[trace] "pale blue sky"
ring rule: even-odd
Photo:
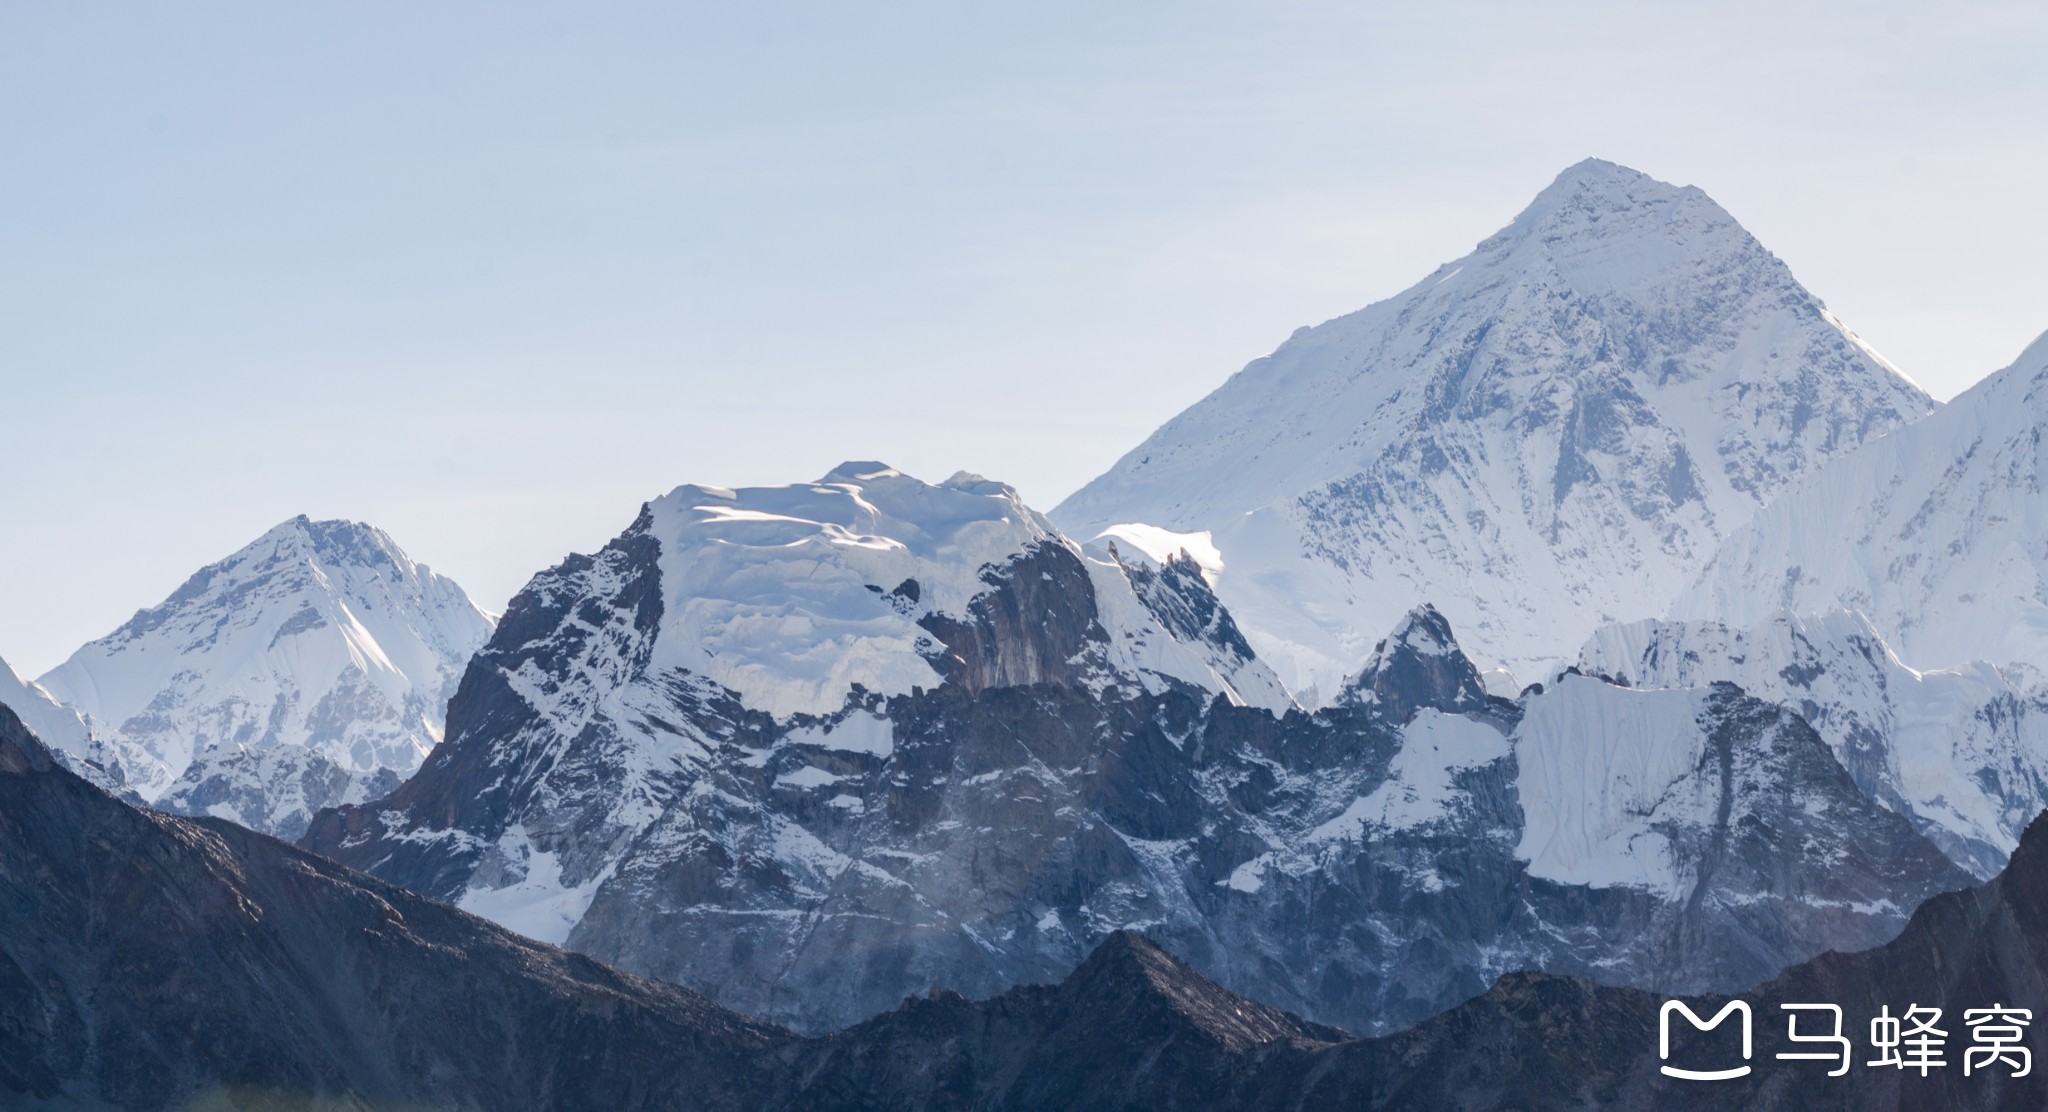
[[[649,498],[685,481],[737,484],[812,479],[843,458],[880,458],[934,480],[962,468],[1008,480],[1045,509],[1289,331],[1392,294],[1501,226],[1563,166],[1592,154],[1707,189],[1879,349],[1941,398],[2004,364],[2048,324],[2047,16],[2040,4],[1779,3],[1290,5],[1270,3],[809,4],[13,4],[0,9],[0,367],[12,478],[0,491],[0,655],[33,676],[276,522],[299,512],[370,520],[495,609],[536,569],[604,542]]]

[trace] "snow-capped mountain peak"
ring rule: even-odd
[[[452,582],[410,559],[385,533],[368,525],[299,517],[283,522],[223,560],[199,570],[159,605],[139,611],[116,631],[85,646],[40,681],[54,696],[80,711],[101,737],[102,758],[141,797],[177,808],[180,779],[203,781],[214,762],[291,746],[293,768],[329,781],[355,774],[409,774],[439,738],[445,703],[467,658],[488,636],[493,621]],[[230,806],[228,817],[270,830],[278,817]],[[324,795],[314,791],[311,807],[330,801]]]
[[[1983,878],[2003,868],[2022,831],[2048,804],[2048,699],[2019,690],[1997,668],[1981,663],[1924,672],[1907,666],[1863,614],[1840,609],[1813,614],[1778,613],[1746,629],[1709,621],[1648,620],[1603,627],[1581,650],[1580,667],[1640,688],[1695,688],[1719,681],[1735,682],[1752,695],[1792,708],[1817,730],[1866,796],[1904,816],[1956,863]]]
[[[1590,160],[1569,168],[1507,227],[1395,298],[1297,333],[1174,419],[1052,513],[1075,536],[1198,536],[1215,551],[1216,587],[1262,656],[1300,691],[1330,695],[1370,649],[1369,637],[1424,600],[1442,609],[1479,662],[1534,676],[1563,660],[1602,621],[1659,614],[1731,529],[1811,467],[1926,413],[1932,402],[1854,337],[1721,207],[1697,188],[1672,186],[1614,164]]]
[[[943,678],[928,659],[941,644],[918,620],[929,613],[964,614],[971,600],[988,589],[980,575],[1053,538],[1054,530],[1007,486],[964,474],[932,486],[879,463],[849,461],[812,483],[736,490],[685,484],[650,504],[652,534],[660,539],[664,633],[657,641],[652,666],[681,668],[737,691],[748,704],[779,716],[837,711],[854,684],[881,694],[906,694],[913,686],[936,687]]]
[[[1156,588],[1140,598],[1139,585],[1158,588],[1159,577],[1102,551],[1084,551],[1065,538],[1009,486],[964,472],[933,485],[876,462],[845,462],[813,483],[736,489],[685,484],[649,504],[644,532],[659,544],[660,626],[645,667],[703,677],[738,695],[745,706],[779,717],[838,712],[856,688],[878,695],[899,695],[975,674],[985,662],[965,658],[956,632],[975,622],[979,601],[1027,570],[1032,583],[1073,579],[1061,606],[1080,605],[1076,628],[1047,640],[1048,629],[1020,624],[1014,661],[992,660],[1009,686],[1100,668],[1125,675],[1170,678],[1264,705],[1286,706],[1286,692],[1249,653],[1210,645],[1197,629],[1171,629],[1157,609],[1169,602]],[[1207,591],[1172,580],[1173,592]]]

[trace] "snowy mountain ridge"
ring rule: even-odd
[[[1304,713],[1257,660],[1194,555],[1153,558],[1131,537],[1076,547],[999,485],[967,476],[929,485],[878,464],[851,463],[810,484],[737,490],[687,485],[648,505],[612,543],[534,576],[467,670],[450,707],[447,740],[390,796],[316,815],[302,845],[516,929],[814,1031],[847,1025],[935,984],[974,996],[1063,976],[1108,932],[1144,928],[1235,988],[1361,1031],[1399,1026],[1477,992],[1507,968],[1550,968],[1643,985],[1736,985],[1821,949],[1882,941],[1921,897],[1967,879],[1904,820],[1868,800],[1799,717],[1723,686],[1670,698],[1579,678],[1511,700],[1490,696],[1443,615],[1425,605],[1403,614],[1329,708]],[[1626,799],[1568,771],[1577,745],[1626,753],[1646,722],[1665,752]]]
[[[1476,659],[1532,679],[1563,660],[1602,622],[1661,614],[1728,533],[1812,467],[1927,413],[1934,403],[1846,329],[1726,212],[1696,188],[1680,188],[1592,159],[1568,169],[1506,228],[1397,297],[1297,333],[1170,422],[1053,511],[1052,519],[1079,538],[1107,533],[1163,547],[1183,538],[1209,553],[1217,590],[1259,652],[1302,695],[1327,700],[1379,631],[1423,600],[1445,612]]]
[[[283,523],[227,558],[196,573],[162,603],[139,612],[110,635],[88,644],[39,681],[52,695],[79,712],[98,738],[98,759],[110,777],[145,800],[175,810],[216,814],[268,832],[295,835],[317,807],[385,790],[417,768],[440,735],[444,705],[468,656],[488,637],[493,621],[452,582],[415,563],[382,531],[352,522],[300,518]]]
[[[2032,343],[2013,364],[1965,391],[1927,419],[1881,437],[1816,472],[1728,538],[1691,587],[1669,607],[1669,616],[1749,627],[1780,611],[1815,613],[1839,607],[1863,612],[1905,663],[1926,670],[1986,660],[2035,687],[2048,681],[2048,495],[2048,335]]]

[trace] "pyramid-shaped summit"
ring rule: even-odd
[[[1673,186],[1614,163],[1590,159],[1568,168],[1504,229],[1394,298],[1297,333],[1168,423],[1052,513],[1074,536],[1192,534],[1221,559],[1216,588],[1260,653],[1309,699],[1328,698],[1408,609],[1427,601],[1441,610],[1480,667],[1506,666],[1528,681],[1563,659],[1601,622],[1660,614],[1728,534],[1802,473],[1929,412],[1932,401],[1846,329],[1777,259],[1699,188]]]
[[[443,713],[464,664],[489,636],[493,620],[452,581],[415,562],[381,530],[358,522],[316,520],[300,515],[273,528],[224,559],[200,569],[166,599],[81,649],[39,681],[51,694],[82,714],[96,736],[92,754],[110,780],[164,809],[229,817],[266,832],[295,836],[315,808],[391,784],[415,770],[439,738]]]

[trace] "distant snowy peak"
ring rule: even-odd
[[[735,490],[686,484],[650,504],[646,530],[660,545],[661,630],[646,666],[655,673],[671,668],[704,677],[737,694],[745,706],[777,716],[836,713],[854,689],[890,696],[947,682],[1009,686],[1060,678],[1146,677],[1181,681],[1265,705],[1285,704],[1285,693],[1257,662],[1198,575],[1190,582],[1178,567],[1127,566],[1106,550],[1083,553],[1006,485],[963,473],[935,486],[873,462],[848,462],[812,483]],[[1024,600],[1020,614],[999,613],[988,600],[1006,586]]]
[[[1298,333],[1170,422],[1052,513],[1078,537],[1201,538],[1220,593],[1261,653],[1298,687],[1330,693],[1370,647],[1367,638],[1425,599],[1452,618],[1476,659],[1530,675],[1563,658],[1601,621],[1660,613],[1728,532],[1808,469],[1926,413],[1933,403],[1839,324],[1784,266],[1699,189],[1673,187],[1612,163],[1589,161],[1568,169],[1506,228],[1398,297]]]
[[[1925,420],[1868,444],[1817,472],[1729,538],[1694,584],[1670,609],[1673,617],[1715,619],[1749,626],[1782,609],[1805,613],[1842,606],[1864,612],[1905,661],[1919,668],[1945,667],[1979,659],[2029,670],[2034,684],[2048,679],[2048,461],[2048,335],[2034,342],[2013,365],[1985,379]]]
[[[156,800],[193,764],[283,745],[304,746],[347,773],[411,772],[439,738],[445,703],[465,663],[490,634],[492,617],[474,605],[455,583],[414,562],[382,530],[349,521],[313,521],[301,515],[272,529],[228,558],[198,571],[165,601],[136,615],[113,633],[85,646],[40,681],[53,695],[80,711],[101,736],[106,760],[118,764],[126,783],[147,799]],[[229,817],[266,829],[266,816],[238,813]]]
[[[1770,932],[1759,905],[1783,899],[1776,913],[1790,923],[1807,916],[1841,925],[1861,919],[1865,945],[1888,938],[1912,903],[1900,902],[1896,878],[1901,871],[1923,878],[1922,896],[1964,883],[1966,877],[1902,817],[1873,804],[1855,785],[1812,726],[1797,714],[1721,682],[1707,688],[1626,689],[1580,675],[1568,675],[1528,701],[1515,737],[1516,793],[1525,822],[1515,852],[1535,877],[1593,888],[1629,887],[1657,893],[1669,900],[1744,909],[1719,928],[1755,946]]]

